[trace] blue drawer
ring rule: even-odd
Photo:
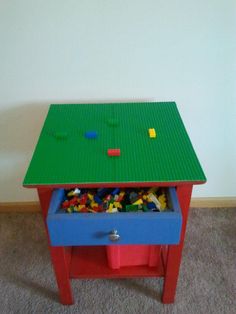
[[[182,221],[182,216],[175,188],[168,188],[168,203],[171,204],[171,210],[164,212],[112,213],[114,214],[106,213],[77,213],[69,214],[58,211],[63,200],[65,193],[63,189],[56,189],[53,193],[48,212],[47,223],[51,245],[56,246],[102,245],[143,244],[178,244],[180,240],[180,236]],[[114,237],[110,234],[116,229],[118,237]]]

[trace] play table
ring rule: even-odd
[[[192,189],[194,184],[203,184],[206,179],[188,136],[175,103],[171,102],[149,103],[76,104],[51,105],[43,127],[23,184],[26,188],[37,188],[46,229],[48,233],[49,248],[59,290],[61,304],[73,304],[73,299],[70,278],[111,278],[144,277],[163,277],[164,281],[162,299],[163,303],[170,303],[174,301]],[[167,212],[153,213],[61,213],[59,209],[63,198],[64,189],[75,188],[109,188],[166,187],[172,210]],[[150,258],[159,262],[136,265],[137,264],[123,266],[119,263],[120,253],[128,245],[138,251],[148,250]],[[150,137],[149,129],[154,129],[155,136]],[[108,257],[112,258],[113,268],[108,261]]]

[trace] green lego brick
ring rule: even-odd
[[[176,104],[172,102],[165,102],[161,103],[131,103],[51,105],[23,184],[32,186],[64,184],[89,184],[109,183],[176,182],[204,182],[206,179],[179,114]],[[110,148],[118,148],[122,151],[120,156],[112,157],[108,156],[106,151]],[[91,130],[95,131],[100,135],[92,141],[85,138],[84,134]],[[154,128],[156,132],[156,138],[149,138],[148,128]]]
[[[129,212],[138,211],[139,209],[139,205],[126,205],[126,211]]]

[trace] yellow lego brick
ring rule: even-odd
[[[164,201],[162,204],[161,202],[160,211],[164,211],[167,207],[166,201],[165,203]]]
[[[139,205],[143,204],[143,200],[142,199],[138,199],[137,201],[132,204],[133,205]]]
[[[75,196],[74,195],[74,191],[73,190],[67,193],[68,198],[69,197]]]
[[[161,211],[165,210],[167,206],[166,197],[166,196],[164,193],[162,194],[158,197],[158,201],[159,201],[161,205],[160,208]]]
[[[114,206],[117,208],[122,208],[122,205],[118,202],[114,202]]]
[[[88,195],[89,200],[93,201],[94,197],[92,194],[88,193],[87,195]]]
[[[118,212],[118,209],[114,207],[115,208],[111,208],[110,210],[110,208],[107,210],[105,211],[108,213],[114,213]]]
[[[166,201],[166,197],[165,197],[161,195],[161,196],[158,197],[158,200],[161,202],[165,202]]]
[[[84,205],[79,205],[77,208],[79,212],[81,209],[87,207]]]
[[[149,131],[149,137],[152,138],[156,138],[156,132],[154,128],[151,128],[147,131]]]
[[[159,187],[153,187],[149,189],[148,192],[149,193],[153,193],[154,194],[158,191]]]
[[[97,203],[93,201],[92,200],[91,205],[92,209],[94,207],[98,207],[98,203]]]

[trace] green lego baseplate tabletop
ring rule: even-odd
[[[51,105],[29,167],[23,183],[24,186],[30,186],[80,184],[133,183],[183,182],[204,183],[206,179],[184,126],[175,102],[152,102],[150,103],[123,103],[101,104],[75,104]],[[120,156],[108,156],[108,149],[120,149]],[[152,138],[148,135],[150,127],[156,131],[156,137]],[[89,132],[90,138],[85,135]]]

